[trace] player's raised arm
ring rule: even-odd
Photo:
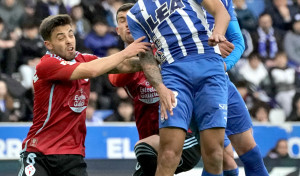
[[[72,80],[79,79],[90,78],[95,77],[110,71],[111,70],[126,59],[127,59],[131,58],[135,56],[139,53],[144,53],[148,50],[149,50],[150,43],[144,42],[140,42],[146,37],[141,37],[135,41],[123,50],[117,53],[110,56],[84,63],[81,63],[73,72],[70,79]]]
[[[211,14],[212,14],[215,20],[215,27],[211,36],[209,39],[209,43],[211,46],[215,46],[218,43],[224,41],[226,41],[225,35],[230,19],[230,17],[227,11],[223,5],[220,1],[221,0],[203,0],[201,4],[202,5],[203,5],[206,10]]]

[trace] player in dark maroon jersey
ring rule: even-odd
[[[21,167],[19,175],[41,175],[45,176],[52,175],[75,175],[82,176],[87,175],[86,168],[86,164],[83,158],[85,155],[85,146],[84,146],[86,131],[85,119],[90,90],[90,83],[89,79],[98,76],[111,70],[116,67],[119,63],[123,62],[124,66],[114,69],[115,72],[120,68],[124,71],[131,66],[126,67],[127,60],[140,52],[145,52],[151,44],[140,42],[143,37],[135,41],[124,50],[109,57],[98,59],[93,55],[79,53],[75,49],[75,39],[71,24],[71,18],[67,15],[48,16],[40,26],[40,31],[48,51],[42,58],[36,69],[33,82],[34,90],[34,114],[33,123],[22,146],[21,161]]]
[[[158,134],[158,116],[159,98],[157,93],[155,89],[150,85],[142,71],[134,73],[112,74],[108,75],[110,81],[114,86],[119,87],[124,87],[128,95],[133,99],[134,103],[134,110],[136,125],[138,129],[139,139],[143,139],[154,134]]]

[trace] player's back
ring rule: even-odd
[[[208,25],[202,8],[200,4],[203,0],[139,0],[128,14],[128,23],[133,36],[135,39],[143,35],[147,35],[155,44],[158,49],[162,54],[162,57],[168,61],[168,63],[172,63],[174,60],[179,59],[188,55],[195,55],[207,53],[219,53],[218,49],[208,45],[208,39],[211,34],[208,29]]]

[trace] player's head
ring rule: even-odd
[[[76,44],[74,35],[72,27],[72,21],[70,16],[68,15],[53,15],[55,16],[50,16],[44,19],[41,24],[40,27],[40,33],[44,40],[44,43],[47,48],[50,52],[59,56],[66,60],[73,60],[76,54],[75,50]]]
[[[134,40],[132,36],[128,27],[127,19],[126,16],[128,11],[132,8],[134,4],[132,3],[125,3],[127,4],[123,4],[117,11],[116,17],[117,23],[117,25],[116,30],[118,34],[125,43],[129,44],[133,42]]]

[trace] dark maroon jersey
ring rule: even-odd
[[[97,58],[96,56],[77,52],[75,58],[71,61],[67,61],[53,54],[48,53],[42,57],[41,61],[37,66],[33,81],[34,91],[34,113],[33,124],[30,129],[27,136],[22,145],[23,150],[29,152],[40,152],[46,155],[55,154],[77,154],[85,156],[85,147],[84,145],[86,133],[86,127],[85,123],[86,113],[86,109],[88,102],[90,90],[90,79],[70,80],[71,75],[77,66],[81,63],[88,62]]]
[[[159,98],[158,94],[154,88],[150,84],[147,80],[143,72],[135,72],[137,73],[121,74],[110,74],[109,77],[110,82],[115,86],[120,87],[124,87],[128,94],[134,101],[134,109],[136,125],[139,133],[139,138],[142,139],[155,134],[158,134],[159,129],[158,128],[158,118],[159,102]]]

